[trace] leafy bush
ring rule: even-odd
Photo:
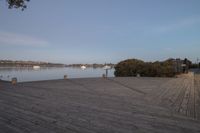
[[[140,76],[151,77],[174,77],[176,73],[175,73],[173,61],[171,60],[167,60],[163,62],[145,62],[141,60],[135,59],[130,59],[119,62],[115,67],[115,73],[114,71],[115,76],[119,77],[132,76],[137,76],[135,75],[140,74]]]
[[[129,59],[118,63],[115,67],[115,76],[136,76],[136,74],[141,72],[141,68],[143,68],[144,64],[144,62],[140,60],[134,59]]]

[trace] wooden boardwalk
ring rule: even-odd
[[[125,77],[104,79],[102,78],[75,79],[45,81],[20,83],[14,86],[9,83],[4,82],[0,82],[0,133],[83,133],[125,133],[142,132],[153,133],[157,132],[164,133],[184,133],[200,132],[200,75],[189,74],[176,78],[135,78]]]

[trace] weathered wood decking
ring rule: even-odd
[[[145,132],[149,133],[160,132],[189,133],[196,132],[200,132],[200,75],[186,75],[179,78],[111,78],[107,79],[99,78],[77,79],[58,80],[20,83],[14,86],[9,83],[0,82],[0,133],[84,133],[122,133]]]

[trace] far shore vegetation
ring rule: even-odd
[[[135,59],[128,59],[120,62],[115,66],[115,70],[114,75],[117,77],[126,77],[134,76],[153,77],[174,77],[179,74],[184,73],[188,73],[189,69],[194,68],[198,68],[199,66],[199,64],[191,64],[193,63],[189,60],[185,58],[184,60],[178,59],[170,59],[163,61],[149,62],[145,62],[141,60]]]
[[[83,66],[83,65],[87,67],[100,68],[104,67],[106,65],[111,66],[109,67],[114,68],[115,64],[109,63],[100,64],[96,63],[90,64],[80,64],[82,63],[76,64],[67,64],[55,63],[40,61],[23,61],[17,60],[19,61],[9,60],[0,60],[0,67],[31,67],[35,66],[46,67],[79,67]]]
[[[38,61],[21,61],[5,60],[0,60],[0,67],[31,67],[35,66],[46,67],[63,67],[64,65],[65,64],[57,63],[44,62]]]

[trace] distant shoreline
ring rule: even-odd
[[[99,64],[97,63],[86,64],[88,63],[81,64],[83,63],[72,64],[68,64],[56,63],[45,62],[39,61],[21,61],[5,60],[0,60],[0,67],[31,67],[35,66],[46,67],[79,67],[83,66],[83,65],[87,67],[100,68],[105,66],[106,65],[110,66],[112,68],[116,65],[112,63]]]

